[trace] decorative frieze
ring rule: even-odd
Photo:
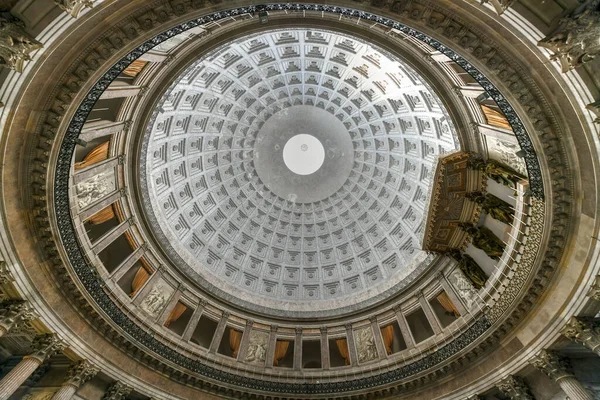
[[[538,42],[538,46],[546,48],[550,50],[554,53],[550,58],[552,60],[557,60],[560,64],[562,72],[566,72],[594,59],[600,52],[600,42],[597,37],[600,37],[600,11],[598,8],[600,4],[600,0],[590,0],[583,6],[577,9],[568,16],[561,19],[557,28],[550,34]]]
[[[584,318],[572,317],[561,331],[564,336],[588,348],[600,356],[600,321],[592,318]]]
[[[19,19],[8,12],[0,12],[0,66],[11,69],[19,72],[23,71],[25,62],[31,60],[30,53],[35,50],[42,48],[42,44],[29,35],[25,30],[25,24]]]

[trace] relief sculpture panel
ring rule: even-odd
[[[269,333],[261,331],[252,330],[250,334],[249,343],[248,349],[246,354],[245,361],[250,363],[264,365],[266,358],[267,348],[269,340]]]
[[[88,206],[103,198],[110,193],[116,190],[115,172],[112,170],[100,173],[76,185],[76,189],[78,205],[80,209],[86,208]]]
[[[368,328],[361,329],[354,331],[355,340],[359,363],[362,363],[377,359],[378,355],[377,348],[372,330],[369,326]]]
[[[148,294],[144,299],[140,305],[143,310],[155,317],[158,316],[165,306],[175,289],[163,281],[160,281],[152,288]]]
[[[489,157],[512,169],[522,175],[527,177],[527,171],[524,159],[519,157],[516,153],[521,150],[521,149],[516,140],[509,140],[500,139],[495,137],[487,136],[486,139]]]
[[[477,292],[473,285],[464,275],[458,268],[453,270],[451,274],[448,277],[450,284],[455,288],[458,295],[464,302],[466,308],[470,310],[475,302],[478,296]]]

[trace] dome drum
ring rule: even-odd
[[[547,308],[543,290],[565,285],[552,277],[565,274],[558,267],[578,225],[570,217],[572,196],[581,189],[572,169],[566,168],[551,179],[548,166],[575,163],[562,141],[563,117],[553,120],[545,91],[557,82],[532,79],[522,67],[522,57],[486,33],[460,24],[468,6],[457,5],[457,18],[446,16],[444,6],[418,2],[369,5],[371,12],[320,4],[273,4],[216,11],[155,7],[153,20],[139,16],[119,26],[123,58],[97,51],[84,59],[106,72],[93,84],[90,73],[71,68],[57,83],[89,91],[78,104],[62,94],[48,111],[28,179],[37,233],[48,256],[38,269],[53,279],[50,287],[39,286],[41,274],[32,280],[52,306],[63,297],[84,313],[77,317],[92,330],[76,329],[92,339],[97,331],[114,339],[107,351],[126,364],[162,369],[184,399],[192,388],[179,389],[179,382],[231,397],[247,395],[305,398],[405,395],[418,386],[430,394],[428,379],[462,370],[489,389],[486,365],[476,372],[469,364],[488,351],[500,366],[525,356],[500,352],[518,345],[540,347],[521,327],[538,317],[535,301]],[[526,390],[529,381],[505,379],[499,390]],[[126,36],[163,32],[135,48]],[[26,273],[11,267],[13,287],[23,290]],[[452,398],[462,396],[459,382],[438,382],[455,391]],[[44,310],[43,323],[60,331],[63,321],[48,319]],[[583,305],[586,296],[574,293],[566,301]],[[141,388],[135,371],[136,391],[146,396],[156,387]],[[124,394],[132,389],[114,384],[109,390]],[[81,12],[95,19],[96,8]],[[487,18],[474,26],[497,23]],[[553,291],[557,304],[565,295]]]

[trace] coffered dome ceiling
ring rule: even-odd
[[[433,259],[420,249],[432,176],[438,155],[457,150],[458,142],[451,123],[437,96],[411,67],[393,56],[354,37],[321,29],[271,30],[228,43],[202,57],[182,73],[162,97],[146,130],[141,155],[143,198],[155,236],[177,266],[203,286],[226,299],[258,311],[331,311],[343,306],[381,299],[388,291],[396,293]]]

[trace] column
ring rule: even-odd
[[[328,369],[330,368],[329,345],[327,331],[328,333],[327,327],[322,327],[320,328],[321,338],[321,365],[323,369]]]
[[[133,97],[139,95],[143,95],[147,90],[147,88],[141,86],[129,85],[117,85],[113,86],[110,86],[104,91],[100,97],[100,99],[108,99],[128,97]]]
[[[185,341],[189,341],[191,338],[196,328],[201,317],[205,307],[207,303],[205,299],[200,299],[199,303],[193,313],[187,326],[181,338]]]
[[[407,347],[407,348],[415,347],[414,339],[406,321],[404,314],[402,313],[400,305],[393,307],[396,314],[396,318],[398,323],[405,342]]]
[[[61,387],[50,400],[70,400],[79,388],[86,382],[95,376],[100,371],[85,359],[71,366],[68,371],[67,380],[63,383]]]
[[[86,142],[92,141],[94,139],[105,136],[114,134],[122,131],[126,131],[130,128],[132,121],[129,120],[125,121],[116,121],[102,120],[84,124],[83,128],[78,138]]]
[[[0,399],[7,399],[23,384],[42,363],[57,352],[62,350],[65,346],[54,334],[36,336],[32,343],[33,353],[24,357],[11,371],[0,380]]]
[[[102,400],[123,400],[132,392],[132,388],[123,383],[124,382],[117,381],[109,387],[102,398]]]
[[[75,184],[82,182],[101,174],[108,172],[114,172],[114,170],[119,164],[120,157],[115,156],[99,162],[80,170],[76,170],[73,178]]]
[[[295,330],[294,353],[294,364],[293,369],[298,370],[300,370],[302,366],[302,328],[296,326]]]
[[[111,194],[102,199],[101,201],[79,213],[79,217],[81,221],[85,221],[90,217],[108,206],[112,204],[122,197],[126,196],[126,188],[120,188]]]
[[[227,325],[227,321],[230,315],[230,312],[223,312],[221,319],[216,329],[214,336],[213,336],[209,350],[210,353],[215,353],[220,345],[223,335]]]
[[[6,301],[0,307],[0,337],[9,332],[10,330],[35,319],[35,314],[28,302],[22,301]]]
[[[575,342],[579,343],[588,348],[598,355],[600,356],[600,321],[590,318],[584,318],[572,317],[561,331],[561,334]]]
[[[266,364],[267,368],[271,368],[273,367],[275,351],[277,338],[277,331],[278,327],[275,325],[271,325],[270,329],[270,333],[269,344],[267,349],[266,360]]]
[[[430,304],[421,291],[419,298],[419,302],[423,311],[425,314],[429,323],[432,328],[435,335],[440,334],[442,331],[440,324],[432,309]]]
[[[99,253],[111,244],[117,239],[125,232],[130,229],[130,227],[134,225],[133,217],[129,219],[125,220],[98,239],[92,243],[92,247],[95,254]]]
[[[379,357],[385,359],[387,356],[387,352],[384,345],[382,336],[381,331],[377,322],[376,315],[369,318],[371,325],[377,350]]]
[[[354,337],[353,333],[352,324],[346,324],[345,326],[346,332],[348,349],[350,358],[350,364],[356,366],[358,365],[358,356],[356,350]]]
[[[243,361],[245,360],[250,342],[250,336],[253,324],[253,320],[247,320],[246,323],[245,330],[244,330],[239,349],[238,354],[238,360]]]
[[[593,400],[593,396],[585,388],[575,377],[570,371],[570,364],[568,359],[560,356],[554,352],[546,350],[542,350],[530,360],[530,363],[556,382],[571,400]]]
[[[501,391],[512,400],[535,400],[530,391],[528,387],[521,377],[510,375],[500,381],[496,386]]]

